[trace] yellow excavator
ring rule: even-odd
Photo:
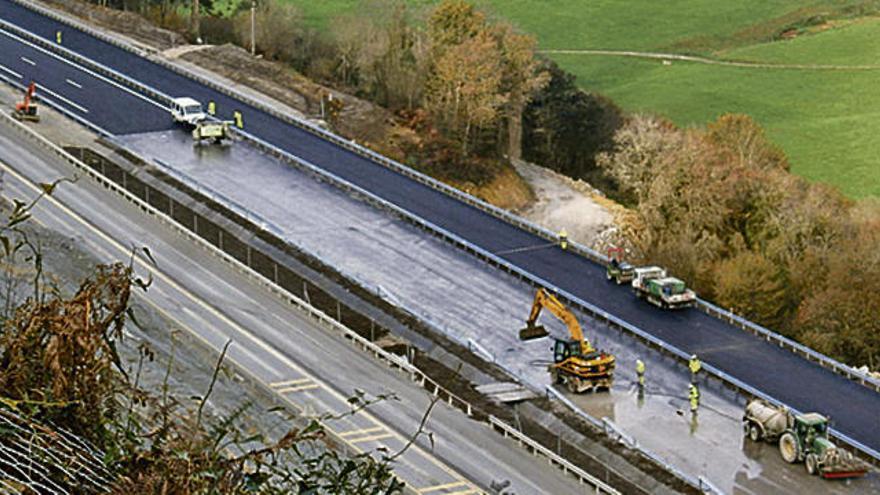
[[[526,328],[520,329],[519,338],[524,341],[545,337],[549,334],[543,326],[536,323],[544,307],[567,325],[571,339],[555,339],[553,350],[554,362],[547,367],[555,383],[565,384],[571,393],[582,393],[595,389],[610,389],[612,383],[616,357],[603,351],[596,351],[584,337],[581,327],[573,313],[554,296],[541,287],[536,293]]]

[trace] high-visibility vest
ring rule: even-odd
[[[637,360],[636,365],[636,370],[639,375],[644,374],[645,370],[645,365],[641,360]]]
[[[695,358],[690,360],[689,365],[690,370],[692,374],[695,374],[699,372],[701,368],[701,364],[699,360],[700,359]]]

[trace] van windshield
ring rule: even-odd
[[[186,114],[190,114],[201,113],[202,111],[201,106],[199,105],[189,105],[184,108],[184,113]]]

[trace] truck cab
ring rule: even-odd
[[[620,261],[616,258],[611,258],[606,267],[606,277],[609,281],[614,280],[619,285],[623,283],[632,281],[634,274],[634,266],[624,261]]]
[[[188,97],[180,97],[172,100],[171,107],[171,113],[174,121],[194,126],[208,117],[199,102],[192,98]]]

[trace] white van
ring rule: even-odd
[[[208,117],[203,110],[201,104],[197,101],[188,97],[180,97],[172,100],[171,109],[171,113],[173,118],[176,122],[180,122],[195,126],[199,122],[204,120]]]

